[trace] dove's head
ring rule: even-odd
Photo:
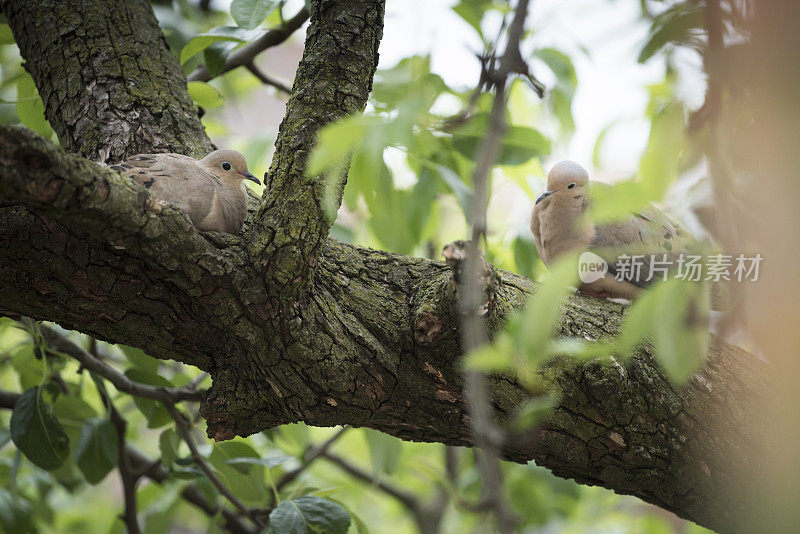
[[[562,161],[553,166],[548,175],[547,182],[547,189],[536,201],[537,204],[549,197],[557,198],[563,202],[566,202],[578,200],[582,202],[589,184],[588,173],[583,167],[576,163],[571,161]]]
[[[245,158],[242,154],[236,151],[226,149],[213,151],[202,159],[200,163],[210,171],[221,178],[232,184],[236,185],[240,184],[242,179],[247,179],[259,184],[262,183],[253,174],[249,172]]]

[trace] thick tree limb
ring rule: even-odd
[[[327,184],[324,176],[308,177],[305,173],[305,163],[315,141],[318,130],[326,124],[363,110],[371,88],[373,75],[378,63],[378,48],[382,35],[385,0],[351,0],[347,2],[325,0],[312,3],[310,25],[307,32],[306,45],[278,137],[271,167],[265,178],[269,199],[262,204],[248,236],[251,254],[261,266],[274,274],[268,289],[270,293],[281,296],[293,306],[306,299],[319,252],[333,222],[325,208],[326,203],[335,207],[340,204],[344,178],[338,183]]]

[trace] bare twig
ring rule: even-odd
[[[463,314],[462,336],[465,354],[472,351],[487,343],[486,325],[483,316],[484,288],[482,282],[482,261],[480,245],[486,234],[486,213],[489,175],[497,159],[506,129],[505,117],[507,80],[511,74],[520,74],[526,76],[542,97],[543,93],[541,85],[532,77],[519,49],[527,14],[528,0],[518,0],[513,19],[508,29],[505,51],[498,60],[492,56],[484,66],[486,73],[482,75],[495,90],[493,105],[488,132],[481,147],[473,177],[474,187],[471,215],[471,239],[468,244],[465,271],[465,286],[461,300],[461,310]],[[485,453],[478,458],[478,464],[482,475],[484,498],[491,506],[497,521],[498,530],[503,533],[513,532],[516,519],[509,508],[503,493],[502,476],[498,459],[504,436],[495,423],[485,373],[478,371],[469,371],[466,376],[465,390],[469,405],[471,424],[476,444]]]
[[[722,13],[719,0],[708,0],[706,7],[706,28],[708,35],[708,47],[703,61],[708,78],[708,89],[704,106],[709,127],[709,137],[707,154],[718,217],[717,223],[718,233],[724,247],[730,252],[734,252],[737,241],[735,219],[730,208],[731,204],[729,200],[733,185],[731,175],[722,152],[720,127],[722,118],[723,80],[721,64],[724,50]]]
[[[132,466],[140,476],[145,476],[158,483],[163,483],[169,479],[169,474],[159,462],[152,460],[130,446],[126,446],[126,451]],[[188,502],[194,505],[212,518],[220,511],[220,507],[207,501],[202,492],[193,484],[189,484],[182,492],[182,497]],[[228,509],[222,508],[221,512],[229,531],[235,534],[252,534],[254,530],[245,524],[240,516]]]
[[[121,415],[105,392],[104,388],[98,385],[97,389],[118,436],[118,468],[123,488],[124,506],[124,514],[122,518],[129,534],[140,534],[140,530],[137,517],[136,488],[139,477],[133,473],[128,454],[125,437],[127,422]]]
[[[275,88],[279,91],[287,95],[291,94],[291,88],[283,82],[266,74],[262,71],[251,61],[245,65],[247,69],[263,83],[263,84],[271,86]]]
[[[309,11],[304,7],[294,16],[285,22],[281,27],[269,31],[261,37],[231,53],[226,60],[220,74],[223,74],[238,67],[252,63],[257,55],[268,48],[281,44],[285,41],[309,19]],[[204,65],[199,67],[188,76],[188,81],[210,81],[213,77]]]
[[[373,486],[395,499],[407,507],[412,510],[416,510],[420,505],[415,495],[407,491],[397,487],[381,479],[376,480],[372,475],[337,455],[329,452],[324,452],[321,456],[352,476]]]
[[[52,327],[42,324],[40,328],[42,336],[47,342],[50,348],[74,358],[80,362],[82,367],[91,371],[105,378],[119,390],[135,396],[173,403],[180,401],[201,401],[206,392],[183,388],[174,388],[148,385],[133,381],[101,360],[80,347],[66,336]]]
[[[21,397],[21,394],[2,390],[0,390],[0,408],[5,409],[13,409],[14,407]]]
[[[312,445],[307,448],[303,455],[301,465],[285,474],[276,484],[276,490],[280,491],[285,486],[296,479],[303,472],[318,458],[327,452],[332,445],[348,431],[351,427],[346,425],[325,441],[317,445]]]
[[[258,527],[263,528],[263,524],[253,511],[246,506],[222,483],[208,463],[201,455],[191,435],[190,426],[183,416],[171,402],[162,402],[175,422],[177,431],[190,450],[194,462],[203,472],[215,488],[244,515],[252,520]]]

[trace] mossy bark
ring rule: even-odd
[[[105,340],[138,346],[155,356],[193,364],[212,373],[213,385],[201,407],[211,435],[222,440],[298,420],[320,426],[346,424],[371,427],[405,439],[469,446],[473,445],[458,360],[461,353],[458,316],[452,289],[452,271],[442,263],[362,248],[325,238],[331,222],[323,217],[323,179],[304,175],[304,162],[316,131],[327,122],[362,109],[368,95],[381,33],[383,1],[314,1],[306,51],[280,133],[267,196],[240,236],[198,233],[181,211],[164,205],[119,174],[62,151],[23,128],[0,128],[0,314],[50,320]],[[740,529],[742,514],[753,513],[742,483],[756,467],[765,436],[753,422],[765,418],[760,396],[770,388],[767,366],[740,350],[715,340],[706,367],[684,386],[673,386],[660,372],[648,348],[643,346],[625,365],[554,360],[542,373],[548,387],[561,395],[561,403],[535,433],[511,441],[504,452],[511,461],[535,460],[558,475],[632,494],[699,523],[728,533]],[[159,120],[150,112],[151,98],[140,95],[132,101],[127,132],[147,128],[147,136],[118,138],[118,122],[103,123],[97,103],[88,102],[57,130],[65,147],[87,156],[157,150],[163,144],[190,153],[208,142],[203,132]],[[594,339],[615,335],[625,309],[620,305],[576,295],[567,305],[560,333]],[[501,271],[488,317],[491,330],[499,328],[509,311],[521,307],[535,286],[523,277]],[[491,398],[501,420],[511,416],[529,394],[510,377],[491,377]],[[88,98],[92,93],[69,95],[67,78],[40,77],[40,90],[51,98]],[[22,48],[32,72],[51,73],[52,54],[34,44]],[[37,26],[20,10],[8,17],[18,36]],[[85,118],[95,137],[84,142],[69,125]],[[134,20],[138,32],[153,32],[152,14]],[[140,43],[139,55],[164,46],[161,38]],[[102,24],[123,24],[125,20],[107,13]],[[85,10],[105,2],[67,2]],[[145,68],[124,76],[159,77]],[[47,108],[51,122],[60,120],[52,102]],[[124,8],[145,11],[141,1]]]
[[[149,3],[141,0],[1,0],[0,5],[7,18],[28,70],[32,76],[45,105],[46,116],[65,149],[96,161],[115,162],[137,153],[150,152],[177,152],[197,157],[204,155],[212,149],[193,103],[186,91],[186,78],[177,60],[170,52]]]

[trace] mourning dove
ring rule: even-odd
[[[546,191],[536,200],[531,219],[531,228],[541,260],[548,266],[569,251],[590,251],[597,260],[603,260],[607,266],[607,272],[597,272],[595,276],[581,276],[580,290],[593,296],[632,299],[644,287],[654,279],[652,268],[674,267],[680,255],[686,252],[687,247],[692,241],[691,236],[662,212],[652,206],[616,223],[595,224],[583,217],[589,205],[589,187],[601,187],[605,184],[589,181],[587,171],[577,163],[565,161],[554,166],[548,175]],[[630,260],[635,256],[636,262]]]
[[[215,150],[199,161],[184,155],[171,153],[161,154],[140,154],[110,168],[124,173],[149,190],[161,200],[174,204],[184,211],[199,230],[237,234],[247,214],[247,195],[243,178],[260,184],[259,180],[249,172],[245,158],[241,153],[231,150]]]

